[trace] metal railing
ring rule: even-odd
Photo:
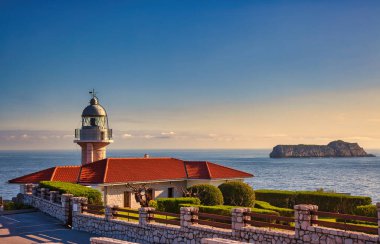
[[[77,140],[98,140],[102,141],[107,140],[112,140],[113,132],[112,134],[112,129],[96,129],[90,128],[88,129],[75,129],[74,134],[74,139]]]

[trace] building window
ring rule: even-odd
[[[169,188],[168,189],[168,198],[173,198],[174,196],[174,189],[175,188],[171,187]]]

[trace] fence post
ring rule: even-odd
[[[21,184],[20,187],[20,193],[22,194],[26,194],[28,189],[27,185],[29,184]]]
[[[45,194],[46,188],[40,188],[40,198],[43,199],[45,198]]]
[[[37,193],[38,185],[33,185],[32,190],[32,194],[33,196],[37,196]]]
[[[377,207],[377,212],[378,226],[378,230],[379,240],[380,242],[380,203],[379,201],[376,205]]]
[[[73,216],[75,212],[76,213],[82,213],[84,208],[85,210],[87,207],[82,205],[87,205],[88,199],[84,197],[72,197],[72,206]]]
[[[199,209],[196,207],[181,207],[180,210],[180,224],[181,228],[185,228],[195,224],[195,221],[196,223],[198,219],[198,215]]]
[[[232,236],[236,237],[240,237],[242,229],[243,228],[247,226],[248,226],[245,221],[247,221],[251,220],[251,217],[248,215],[246,214],[250,213],[251,209],[249,208],[235,208],[231,210],[232,217]]]
[[[106,205],[105,208],[105,220],[108,221],[113,219],[113,207],[109,205]]]
[[[318,211],[318,206],[316,205],[300,204],[302,205],[296,205],[294,206],[295,214],[295,238],[306,242],[311,240],[304,239],[304,235],[309,236],[310,235],[305,235],[305,231],[307,231],[308,227],[312,226],[312,220],[317,220],[319,216],[315,215],[311,215],[311,211]]]
[[[150,212],[155,210],[155,208],[149,207],[141,207],[143,208],[139,208],[139,224],[141,225],[145,225],[149,223],[150,222],[150,218],[153,218],[154,216],[154,214]]]
[[[58,191],[50,191],[50,202],[54,203],[56,196],[58,193]]]

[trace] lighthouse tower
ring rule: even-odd
[[[99,101],[96,95],[94,90],[90,92],[92,96],[90,103],[82,112],[82,127],[75,130],[75,138],[74,142],[81,146],[82,152],[82,157],[81,161],[82,165],[88,164],[102,159],[106,158],[106,148],[109,144],[113,142],[112,137],[112,131],[108,125],[108,119],[107,114],[104,108],[99,104]]]

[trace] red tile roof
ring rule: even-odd
[[[125,182],[140,182],[195,179],[221,179],[244,178],[253,177],[253,175],[248,173],[205,161],[184,161],[172,158],[109,158],[98,161],[82,166],[59,166],[51,168],[13,179],[8,181],[11,183],[37,183],[40,181],[45,180],[71,182],[76,182],[82,184],[122,183]]]
[[[56,168],[55,166],[55,171],[52,177],[51,181],[62,181],[66,182],[77,183],[78,177],[80,170],[81,167],[79,166],[57,166]]]
[[[10,180],[9,179],[9,183],[37,183],[41,181],[62,181],[76,183],[77,181],[80,168],[80,166],[57,166],[50,168],[46,169],[26,175]]]

